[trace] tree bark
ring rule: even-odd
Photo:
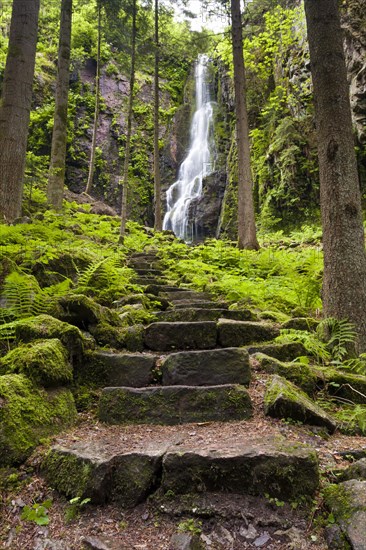
[[[156,230],[161,231],[162,229],[161,195],[160,159],[159,148],[159,1],[155,0],[155,53],[154,76],[154,181],[155,221],[154,226]]]
[[[58,71],[56,87],[55,112],[52,140],[50,165],[47,192],[47,197],[50,204],[55,210],[61,210],[63,198],[63,191],[65,179],[66,161],[67,129],[67,117],[70,71],[71,30],[72,18],[72,0],[62,0],[61,8],[60,27],[59,49],[58,54]]]
[[[251,249],[258,250],[259,246],[256,235],[255,219],[253,193],[253,186],[250,161],[250,151],[248,119],[246,101],[246,81],[243,51],[242,30],[242,24],[240,6],[240,0],[231,0],[232,34],[233,63],[234,69],[235,106],[236,122],[236,134],[238,154],[238,247],[241,249]]]
[[[323,232],[324,266],[323,295],[324,314],[329,317],[348,320],[355,324],[358,333],[357,352],[366,352],[366,257],[359,182],[354,144],[349,93],[343,46],[343,38],[337,4],[337,0],[305,0],[305,5],[310,51],[311,69],[314,88],[314,95],[318,141],[318,150],[320,177],[320,197]]]
[[[125,232],[127,217],[128,193],[128,173],[130,158],[130,148],[132,128],[133,101],[134,97],[135,69],[136,47],[136,0],[133,0],[132,9],[132,18],[131,57],[130,88],[129,102],[128,109],[127,127],[125,151],[122,192],[121,209],[120,241],[123,242]]]
[[[97,51],[97,63],[96,78],[95,101],[95,108],[92,139],[91,152],[89,167],[89,171],[86,189],[85,188],[85,193],[90,194],[93,182],[93,178],[95,169],[95,163],[96,141],[98,125],[99,114],[100,104],[100,65],[101,43],[101,0],[98,0],[97,8],[98,28]]]
[[[32,94],[32,87],[34,74],[40,0],[13,0],[13,4],[8,52],[4,76],[2,101],[0,107],[0,219],[10,223],[21,215],[21,211],[26,153]]]

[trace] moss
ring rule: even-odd
[[[285,363],[262,353],[257,353],[254,357],[260,364],[260,369],[269,374],[276,374],[288,380],[298,386],[309,395],[313,395],[316,389],[317,378],[312,369],[308,365],[297,363]]]
[[[366,404],[366,376],[363,376],[346,372],[339,369],[317,367],[313,369],[319,385],[323,385],[331,395],[335,395],[353,402],[353,403],[362,405]]]
[[[91,298],[82,294],[75,294],[62,297],[59,302],[63,309],[63,313],[61,319],[82,329],[88,329],[90,325],[95,325],[99,323],[107,323],[116,326],[121,326],[122,323],[117,313],[109,309],[98,304]]]
[[[59,339],[62,343],[69,351],[70,355],[79,355],[83,352],[84,342],[83,335],[77,327],[61,321],[49,315],[41,315],[17,321],[14,325],[16,338],[18,342],[29,342],[40,339],[51,339],[55,338]]]
[[[104,322],[90,327],[90,331],[96,340],[99,345],[103,346],[107,346],[118,349],[123,349],[125,345],[125,330],[111,325]]]
[[[324,499],[326,504],[331,510],[337,520],[344,521],[348,521],[351,517],[357,508],[353,507],[351,501],[351,496],[345,487],[341,484],[337,485],[335,484],[331,484],[325,488],[324,493]]]
[[[92,477],[93,471],[93,467],[91,463],[81,461],[79,457],[74,456],[70,454],[65,454],[51,449],[46,456],[42,464],[42,469],[47,479],[52,482],[52,485],[69,497],[85,496],[86,491]]]
[[[9,374],[0,377],[0,465],[8,465],[20,462],[26,458],[41,439],[57,432],[66,427],[72,425],[76,418],[76,411],[74,402],[71,392],[65,389],[50,392],[37,388],[24,375]]]
[[[0,374],[14,373],[23,374],[36,384],[46,386],[55,386],[69,383],[72,379],[73,373],[68,357],[67,351],[58,339],[51,339],[22,345],[11,351],[4,357],[0,361]]]

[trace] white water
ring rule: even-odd
[[[187,155],[180,167],[177,181],[171,185],[167,192],[167,211],[163,223],[163,229],[171,229],[176,236],[190,243],[194,238],[194,221],[189,219],[188,214],[190,203],[202,194],[202,179],[213,171],[213,156],[214,144],[212,135],[213,113],[212,103],[210,97],[208,68],[209,60],[207,56],[201,55],[198,59],[195,70],[196,108],[191,124],[190,135],[190,147]]]

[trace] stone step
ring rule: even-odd
[[[212,441],[212,434],[209,439],[205,438],[204,428],[200,429],[200,442],[192,442],[192,427],[185,429],[181,425],[178,431],[162,435],[159,427],[151,427],[147,442],[145,437],[136,438],[135,434],[124,435],[100,426],[97,431],[89,430],[87,434],[82,433],[77,441],[70,439],[52,447],[42,463],[42,472],[51,486],[69,498],[79,495],[81,499],[90,498],[92,504],[115,503],[124,508],[132,507],[143,501],[158,489],[163,494],[169,490],[171,494],[203,494],[207,491],[248,495],[258,495],[290,501],[313,496],[319,485],[319,476],[316,456],[313,449],[298,442],[293,443],[279,435],[275,437],[263,436],[237,439],[235,425],[229,442]]]
[[[185,290],[186,289],[167,284],[163,284],[153,283],[155,284],[148,285],[146,289],[145,288],[145,293],[149,293],[158,296],[162,295],[166,292],[174,291],[175,292],[181,292]]]
[[[186,322],[209,321],[216,321],[221,318],[235,320],[246,321],[250,320],[255,321],[255,315],[249,310],[230,310],[221,308],[215,309],[217,308],[208,309],[191,307],[191,308],[155,312],[158,321],[171,322]]]
[[[200,350],[211,349],[217,347],[229,348],[234,347],[239,347],[255,343],[274,339],[279,334],[279,330],[271,325],[263,323],[247,321],[236,321],[224,319],[219,319],[217,323],[213,321],[175,322],[154,322],[145,328],[144,339],[144,343],[147,348],[154,351],[195,350]]]
[[[280,334],[279,329],[269,324],[246,321],[240,321],[220,319],[217,324],[218,332],[218,342],[221,347],[238,347],[259,342],[272,340]]]
[[[161,322],[156,322],[151,324],[145,328],[144,339],[145,346],[150,349],[156,351],[166,351],[183,349],[210,349],[216,347],[217,337],[217,332],[216,323],[211,321],[205,322],[197,322],[189,323],[179,322],[175,323]],[[224,346],[228,348],[233,346]]]
[[[217,309],[218,307],[221,309],[227,309],[228,305],[224,303],[220,303],[212,301],[203,300],[197,299],[177,299],[173,300],[170,300],[171,304],[172,304],[172,308],[176,309],[197,308],[202,309],[200,308],[207,309]]]
[[[244,349],[238,348],[229,348],[205,351],[180,352],[169,355],[163,362],[161,366],[162,378],[162,382],[164,386],[178,385],[201,386],[228,384],[239,384],[248,385],[250,381],[249,353]]]
[[[153,371],[156,365],[157,356],[151,354],[133,353],[116,353],[104,350],[97,350],[89,353],[86,357],[84,362],[78,369],[78,377],[83,383],[90,382],[97,384],[101,387],[106,386],[120,386],[145,387],[153,382]]]
[[[159,278],[154,277],[142,276],[138,276],[133,278],[133,282],[140,285],[145,286],[156,284],[160,282],[162,278],[158,277]]]
[[[141,277],[147,276],[148,277],[159,277],[161,276],[163,272],[161,270],[152,268],[150,269],[135,269],[136,273]]]
[[[138,423],[172,425],[190,422],[227,421],[248,419],[252,413],[252,407],[250,397],[246,389],[239,385],[200,386],[178,386],[153,387],[143,388],[113,387],[103,389],[100,399],[98,415],[100,420],[109,424],[140,424]]]
[[[133,260],[132,262],[131,259],[128,263],[128,267],[129,267],[136,270],[137,269],[146,269],[144,270],[153,269],[159,269],[160,267],[159,262],[154,260],[150,261]]]
[[[200,292],[188,290],[182,290],[178,291],[171,291],[165,292],[165,296],[169,301],[180,300],[182,299],[187,300],[192,300],[211,301],[211,295],[206,292]]]

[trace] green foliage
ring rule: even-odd
[[[183,532],[191,533],[196,535],[200,535],[202,531],[202,522],[191,518],[188,519],[179,523],[178,527],[178,531]]]
[[[33,522],[40,526],[44,526],[49,524],[50,520],[48,513],[52,505],[52,500],[48,499],[40,503],[35,503],[31,506],[25,505],[20,516],[22,520]]]
[[[76,497],[69,500],[69,504],[65,512],[65,518],[66,522],[70,522],[78,518],[79,517],[82,510],[91,500],[90,498],[86,498],[82,499],[81,497]]]

